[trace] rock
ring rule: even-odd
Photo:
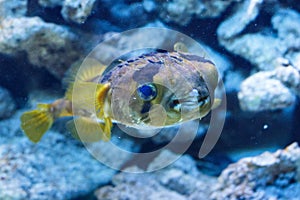
[[[259,13],[261,4],[262,4],[263,0],[244,0],[246,1],[242,1],[237,5],[236,12],[230,17],[223,22],[221,24],[218,28],[217,33],[221,44],[225,42],[227,40],[233,37],[235,37],[245,29],[245,27],[257,17]]]
[[[300,71],[299,71],[295,68],[291,66],[286,66],[288,67],[279,67],[274,70],[276,78],[281,81],[284,85],[290,89],[296,94],[300,96]]]
[[[4,0],[0,0],[0,21],[7,17],[21,17],[26,15],[27,9],[27,0],[9,0],[11,1]]]
[[[125,136],[124,135],[117,127],[114,127],[112,131],[113,133],[111,140],[108,142],[100,141],[96,143],[85,144],[87,145],[86,146],[89,151],[93,156],[93,157],[112,169],[121,170],[125,164],[131,160],[135,155],[134,153],[128,153],[131,152],[137,152],[141,149],[141,144],[136,141],[130,139]]]
[[[154,12],[157,8],[157,3],[156,5],[155,1],[151,0],[143,0],[143,2],[142,2],[144,10],[148,12]]]
[[[282,109],[286,107],[290,106],[295,103],[295,97],[280,81],[272,79],[264,79],[259,78],[260,73],[247,79],[242,83],[241,90],[238,95],[240,106],[243,110],[248,111],[257,111]]]
[[[57,6],[62,6],[62,5],[64,1],[60,0],[38,0],[39,5],[43,6],[44,7],[48,7],[53,8]]]
[[[300,71],[300,52],[289,52],[291,53],[287,54],[286,58],[287,56],[287,58],[295,68],[299,71]]]
[[[151,140],[156,144],[168,143],[168,142],[172,141],[179,130],[179,126],[175,127],[171,127],[162,129],[160,132],[152,137]],[[206,134],[208,126],[207,124],[200,123],[195,137],[200,137]],[[186,140],[190,140],[193,136],[193,134],[196,134],[192,132],[194,131],[196,131],[192,129],[194,128],[189,128],[187,125],[184,131],[183,129],[182,132],[179,134],[183,134],[187,137],[185,137]],[[200,122],[196,120],[194,123],[198,123]],[[182,141],[185,141],[183,138]]]
[[[212,185],[216,184],[216,178],[205,175],[198,171],[195,161],[190,156],[184,155],[171,165],[163,169],[154,172],[146,173],[143,170],[136,167],[132,167],[126,170],[137,173],[128,173],[122,172],[116,175],[112,180],[113,186],[108,186],[100,188],[95,194],[98,199],[116,199],[125,198],[130,200],[139,199],[145,199],[149,200],[160,199],[195,199],[200,200],[208,199],[212,189]],[[160,161],[165,161],[173,157],[179,156],[165,149],[153,162],[148,168],[148,170],[153,166],[161,165]]]
[[[85,22],[89,15],[90,16],[91,15],[93,7],[94,7],[96,0],[86,0],[82,1],[75,0],[77,1],[71,0],[65,0],[63,4],[63,6],[61,12],[62,15],[65,20],[68,21],[74,22],[80,24]]]
[[[243,34],[243,32],[248,25],[255,20],[260,13],[263,4],[263,0],[247,0],[241,2],[233,15],[224,21],[218,28],[217,33],[219,42],[229,51],[244,58],[260,70],[273,70],[278,64],[278,59],[283,58],[285,53],[287,49],[287,42],[281,39],[283,37],[276,37],[270,34],[265,34],[260,32],[248,34]],[[284,32],[287,30],[286,26],[290,25],[289,21],[282,18],[283,14],[272,17],[273,27],[274,29],[278,29],[280,33],[286,40],[287,38]],[[288,22],[283,24],[284,27],[281,26],[280,20],[284,20]],[[263,30],[263,27],[259,28]],[[295,42],[292,39],[291,42]]]
[[[70,138],[65,138],[65,136],[54,131],[48,131],[40,143],[34,144],[29,141],[19,129],[20,122],[19,121],[20,111],[12,119],[1,121],[0,138],[0,199],[8,199],[12,200],[19,199],[36,199],[40,200],[45,199],[71,199],[88,194],[98,187],[107,184],[111,179],[115,171],[106,167],[93,158],[79,142]]]
[[[120,27],[124,27],[126,31],[129,27],[136,28],[145,25],[149,20],[148,12],[144,9],[143,4],[139,2],[127,4],[123,3],[115,4],[111,7],[109,7],[111,18],[114,22],[116,24]]]
[[[62,7],[61,12],[62,17],[68,22],[73,22],[79,24],[81,24],[85,22],[90,15],[91,15],[96,3],[96,0],[85,0],[81,1],[75,0],[77,1],[71,0],[38,0],[39,5],[43,7],[47,7],[51,8],[58,7],[58,6]]]
[[[1,87],[0,88],[0,119],[7,118],[11,116],[15,112],[16,108],[16,106],[12,97],[11,98],[11,94],[5,89]]]
[[[45,22],[38,17],[22,17],[18,18],[8,18],[2,21],[0,32],[0,53],[11,55],[16,57],[24,51],[27,55],[29,62],[35,66],[44,67],[57,77],[61,77],[74,61],[81,57],[81,51],[78,43],[78,36],[72,32],[67,27]]]
[[[300,148],[295,142],[283,150],[279,150],[274,153],[269,153],[267,152],[255,157],[251,157],[242,159],[236,163],[229,165],[228,168],[223,171],[218,180],[218,189],[212,193],[211,199],[219,200],[230,199],[234,200],[241,199],[276,199],[280,200],[289,199],[295,199],[299,198],[300,192],[299,176],[300,168]]]
[[[224,1],[220,0],[214,1],[204,0],[206,1],[188,0],[175,0],[171,1],[163,1],[160,8],[158,8],[159,14],[161,19],[167,22],[174,22],[180,25],[187,25],[195,15],[199,18],[217,17],[221,15],[225,10],[234,0]]]
[[[142,174],[120,173],[114,177],[113,182],[114,186],[107,186],[100,189],[96,191],[95,195],[99,200],[106,199],[119,199],[138,200],[142,199],[149,200],[164,199],[162,200],[173,199],[184,200],[185,198],[181,195],[173,191],[169,191],[158,183],[154,178],[154,177],[146,173]]]
[[[278,38],[282,40],[283,41],[285,46],[289,49],[291,49],[299,47],[300,43],[300,14],[297,12],[291,9],[279,9],[272,18],[272,20],[271,18],[272,26],[277,32]]]
[[[294,104],[296,100],[296,94],[299,93],[300,81],[300,76],[297,70],[290,66],[291,67],[279,67],[272,71],[259,72],[247,78],[241,85],[241,89],[238,94],[238,98],[240,103],[240,107],[244,110],[251,111],[256,111],[271,110],[282,109],[290,106]]]
[[[255,34],[247,34],[236,38],[225,43],[221,42],[226,48],[228,50],[233,53],[242,57],[258,68],[260,70],[273,70],[278,64],[278,58],[281,58],[284,53],[286,49],[282,41],[272,36],[266,36],[259,33]],[[244,66],[239,66],[242,67]]]

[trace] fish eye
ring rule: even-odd
[[[150,101],[154,99],[157,95],[157,90],[154,84],[150,83],[145,84],[141,85],[140,85],[137,90],[137,92],[140,98],[145,101]]]

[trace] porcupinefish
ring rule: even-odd
[[[91,58],[86,59],[86,66],[80,70],[75,70],[68,77],[69,86],[64,97],[49,104],[38,104],[37,109],[23,113],[21,117],[21,128],[32,142],[37,143],[52,125],[54,121],[58,118],[69,116],[74,116],[66,125],[73,136],[85,142],[90,142],[110,139],[113,123],[118,123],[138,129],[149,128],[160,128],[177,125],[190,120],[200,119],[208,114],[211,109],[221,102],[213,96],[218,83],[218,73],[215,64],[209,59],[187,52],[187,48],[181,43],[176,43],[173,51],[158,50],[122,61],[108,70],[95,59]]]

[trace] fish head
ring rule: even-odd
[[[212,63],[195,62],[192,67],[189,63],[177,63],[165,58],[162,64],[150,63],[142,68],[131,72],[127,72],[122,75],[122,82],[117,83],[122,89],[113,91],[114,95],[112,107],[116,120],[126,125],[137,128],[162,127],[177,125],[183,122],[195,119],[200,119],[209,113],[214,97],[213,93],[218,81],[217,71],[215,67]]]

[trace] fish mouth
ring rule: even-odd
[[[178,112],[184,112],[182,111],[189,112],[189,111],[198,110],[205,105],[209,104],[210,102],[210,96],[208,95],[202,95],[195,89],[194,89],[186,96],[187,97],[181,98],[172,97],[170,102],[169,103],[170,108],[173,109]]]

